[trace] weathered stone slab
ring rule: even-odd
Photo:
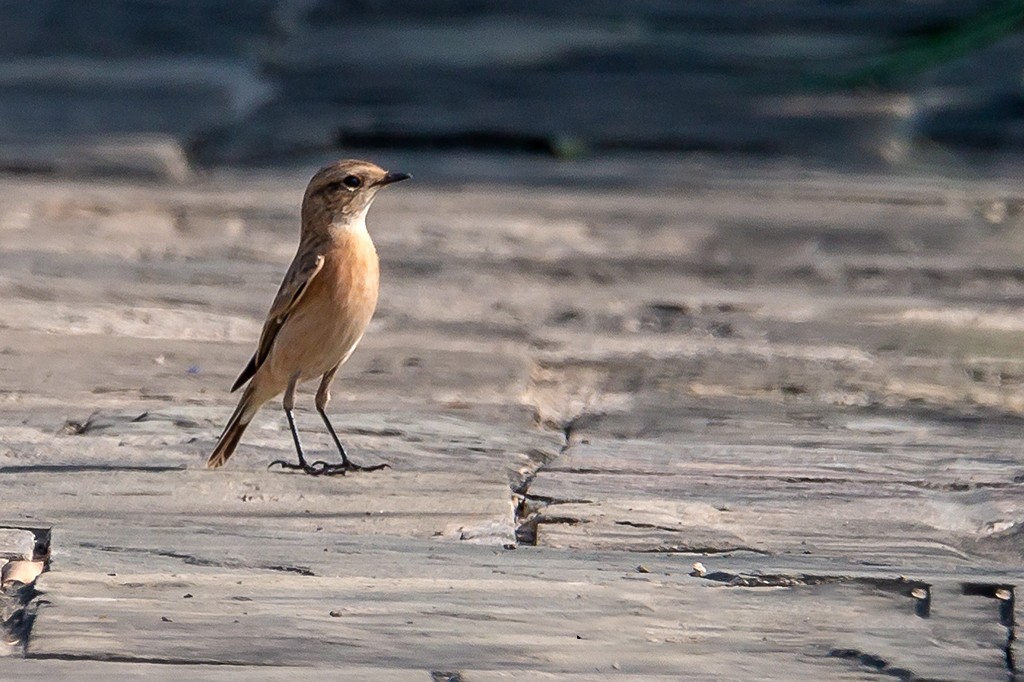
[[[0,560],[32,560],[35,544],[35,535],[30,531],[21,529],[0,527]]]
[[[1000,464],[987,448],[976,457],[912,444],[878,444],[858,450],[855,439],[839,448],[815,441],[785,445],[722,445],[708,442],[677,445],[595,439],[573,446],[551,466],[541,470],[530,483],[527,506],[535,509],[536,542],[549,546],[622,548],[637,551],[727,552],[746,551],[783,555],[804,553],[852,558],[867,565],[927,569],[935,567],[1000,565],[1013,555],[1009,547],[999,547],[999,538],[1013,533],[1024,511],[1018,503],[1019,484],[1014,477],[1022,464],[1013,459]],[[644,491],[642,502],[634,491]]]
[[[687,669],[697,679],[744,676],[760,669],[759,679],[858,679],[858,669],[931,675],[942,671],[959,679],[988,679],[1003,672],[1007,625],[1000,624],[997,600],[964,594],[958,584],[931,586],[931,611],[926,618],[900,580],[837,580],[783,587],[728,587],[687,575],[688,562],[652,556],[637,564],[638,555],[569,554],[535,549],[512,551],[440,543],[432,547],[409,545],[397,553],[365,544],[338,558],[339,577],[302,576],[291,573],[260,574],[244,569],[148,575],[48,574],[41,585],[49,603],[41,608],[28,652],[29,658],[71,655],[102,659],[109,650],[137,662],[198,662],[329,667],[344,659],[349,666],[379,665],[392,669],[523,671],[621,676],[671,675]],[[239,647],[255,630],[260,632],[259,647]],[[873,625],[865,632],[862,618],[868,613]]]

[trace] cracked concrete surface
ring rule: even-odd
[[[323,480],[266,471],[266,464],[291,449],[283,417],[273,405],[261,412],[225,471],[207,472],[201,465],[234,402],[227,388],[246,358],[295,243],[297,204],[305,173],[211,177],[186,185],[63,182],[12,176],[0,189],[0,472],[3,528],[53,527],[53,557],[26,604],[34,616],[23,650],[0,660],[0,677],[97,679],[137,675],[160,679],[275,679],[323,672],[370,680],[624,679],[890,679],[895,675],[944,679],[1002,679],[1013,669],[1012,598],[1020,579],[1023,375],[1015,301],[1024,300],[1018,218],[991,225],[976,210],[993,195],[1019,202],[1014,189],[992,184],[855,176],[702,178],[681,168],[678,189],[655,193],[418,185],[379,201],[369,222],[384,264],[380,314],[339,379],[332,410],[340,436],[361,460],[391,464],[387,471]],[[333,448],[303,392],[297,422],[312,451]]]

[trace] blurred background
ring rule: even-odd
[[[389,158],[415,156],[436,178],[658,183],[641,169],[682,159],[756,167],[766,164],[986,176],[1016,172],[1024,149],[1024,0],[636,0],[519,0],[246,0],[4,0],[0,6],[0,171],[86,175],[124,174],[180,180],[200,169],[315,165],[326,158],[387,150]]]

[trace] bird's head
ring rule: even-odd
[[[370,162],[358,160],[341,160],[324,167],[313,176],[306,190],[302,206],[303,229],[330,227],[344,229],[364,225],[365,215],[378,191],[389,184],[410,178],[410,174],[387,171]]]

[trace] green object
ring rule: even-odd
[[[870,85],[885,87],[894,85],[900,78],[924,71],[930,68],[953,60],[989,45],[1018,29],[1024,20],[1024,0],[1005,0],[982,12],[925,36],[908,39],[904,45],[884,55],[868,66],[840,80],[842,85],[852,87]]]

